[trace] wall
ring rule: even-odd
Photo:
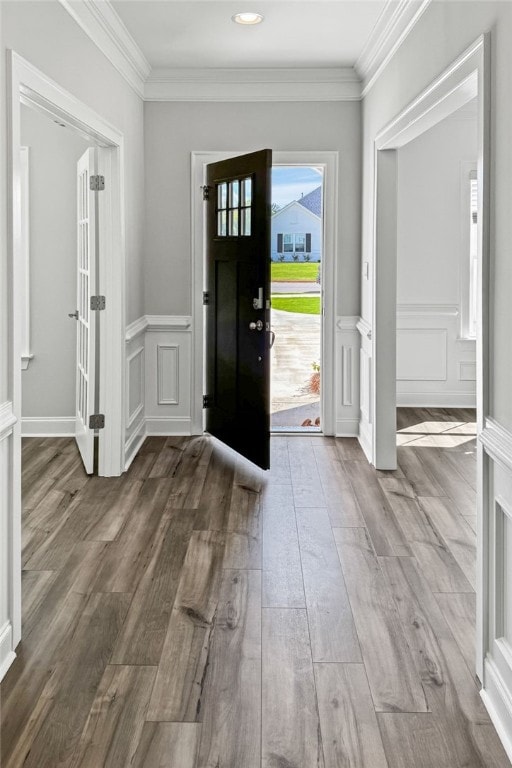
[[[469,216],[463,207],[463,175],[469,187],[469,164],[477,162],[477,124],[472,105],[467,109],[459,111],[402,148],[398,153],[397,295],[397,405],[450,407],[455,406],[475,407],[476,401],[475,341],[461,338],[461,292],[469,274],[469,242],[462,237],[464,224],[469,231]],[[464,199],[469,207],[469,199]]]
[[[89,145],[84,138],[27,107],[22,106],[21,143],[29,148],[29,185],[30,287],[29,302],[31,323],[30,351],[34,356],[22,374],[22,428],[24,434],[74,432],[76,344],[76,322],[67,316],[76,309],[76,162]]]
[[[191,213],[190,194],[191,152],[208,150],[251,151],[267,147],[276,150],[338,150],[340,154],[339,181],[338,282],[338,314],[353,315],[359,312],[360,127],[360,106],[359,102],[297,103],[147,103],[145,107],[146,209],[146,253],[145,312],[152,314],[191,315]]]
[[[125,139],[126,225],[126,319],[130,321],[141,316],[143,309],[143,250],[142,231],[144,184],[143,102],[59,3],[53,0],[42,2],[0,2],[0,114],[0,177],[5,181],[7,152],[6,137],[7,92],[6,85],[6,50],[12,49],[94,110],[124,134]],[[21,550],[19,523],[20,491],[20,403],[14,401],[20,361],[12,358],[12,333],[7,248],[6,183],[0,185],[0,335],[0,679],[14,658],[14,649],[19,642],[20,608],[17,592],[20,575],[19,554]]]
[[[490,166],[491,205],[490,212],[491,246],[490,299],[490,361],[488,370],[484,371],[490,383],[489,413],[482,414],[485,426],[480,436],[479,487],[485,489],[478,521],[478,533],[482,570],[479,576],[479,604],[482,608],[484,631],[476,640],[484,647],[483,678],[483,697],[508,753],[512,758],[512,636],[510,632],[512,609],[508,596],[501,587],[512,582],[512,563],[510,554],[510,521],[512,517],[512,399],[509,394],[512,377],[512,346],[509,341],[512,324],[512,263],[510,256],[512,249],[512,187],[510,180],[512,169],[512,104],[510,97],[512,62],[512,4],[505,2],[475,2],[432,2],[365,97],[363,104],[363,132],[362,262],[368,264],[368,278],[362,281],[362,311],[365,329],[373,334],[373,293],[372,286],[375,207],[374,202],[374,141],[379,132],[412,101],[483,33],[491,32],[490,83],[491,151]],[[372,420],[371,413],[360,423],[363,431]],[[375,335],[364,355],[372,355]]]

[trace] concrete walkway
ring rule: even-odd
[[[276,336],[271,356],[272,374],[271,397],[271,427],[300,427],[304,420],[308,418],[314,423],[316,418],[320,416],[320,407],[319,396],[309,392],[308,387],[310,378],[313,373],[312,362],[320,363],[320,316],[292,313],[273,309],[271,313],[272,328]]]
[[[320,294],[320,285],[315,282],[298,282],[271,282],[271,293],[274,294]]]

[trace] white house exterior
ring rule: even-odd
[[[299,200],[292,202],[272,215],[271,244],[271,261],[305,261],[320,262],[322,253],[321,186]]]

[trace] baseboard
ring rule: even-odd
[[[125,471],[127,471],[137,454],[145,440],[146,434],[145,421],[143,420],[139,426],[139,429],[134,432],[126,443],[125,446]]]
[[[481,697],[492,721],[509,759],[512,761],[512,701],[511,696],[502,681],[501,676],[497,667],[493,660],[487,657],[484,662],[484,668],[485,686],[481,691]]]
[[[362,449],[369,463],[372,464],[372,439],[371,430],[369,424],[362,420],[359,423],[359,428],[358,439]]]
[[[397,392],[397,407],[413,407],[426,408],[430,407],[443,408],[476,408],[476,393],[442,392],[435,393],[427,392]]]
[[[356,419],[336,419],[336,428],[335,437],[359,437],[359,421]]]
[[[168,417],[154,418],[150,417],[146,419],[146,432],[147,436],[190,436],[192,433],[192,422],[191,418]]]
[[[4,626],[0,634],[0,683],[16,657],[15,653],[12,649],[12,640],[13,636],[12,629],[12,625],[9,620]]]
[[[75,433],[75,417],[22,417],[21,424],[21,431],[22,437],[73,437]]]

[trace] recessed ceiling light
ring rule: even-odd
[[[232,16],[232,20],[236,23],[244,25],[253,25],[258,24],[262,22],[264,18],[261,14],[254,12],[241,12],[243,13],[238,13]]]

